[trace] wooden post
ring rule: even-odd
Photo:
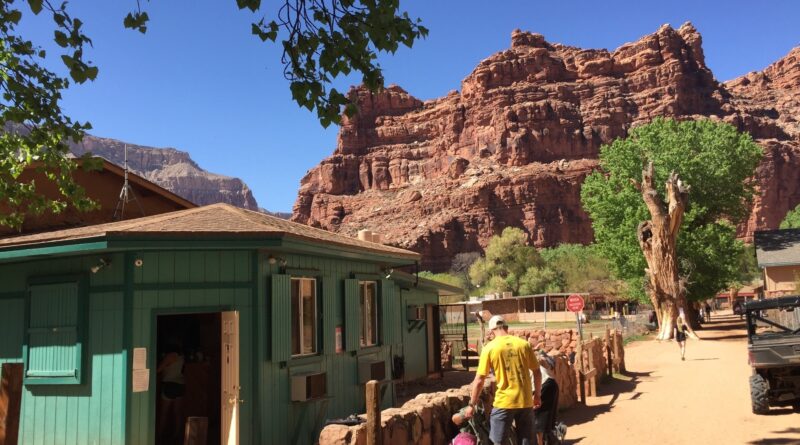
[[[367,421],[367,445],[382,445],[381,414],[380,405],[380,382],[373,380],[369,380],[366,385],[366,399]]]
[[[611,339],[610,332],[608,326],[606,326],[605,333],[605,344],[604,351],[606,355],[607,361],[606,365],[607,367],[607,376],[611,376],[613,372],[612,365],[612,356]]]
[[[585,380],[583,364],[583,352],[582,341],[578,340],[577,344],[576,359],[575,363],[578,376],[579,396],[579,402],[583,404],[587,403],[586,402],[585,385]]]
[[[623,337],[621,332],[615,332],[614,339],[614,346],[615,366],[620,374],[626,371],[624,359],[624,354]]]
[[[589,344],[590,348],[586,351],[588,356],[587,359],[588,363],[587,368],[590,368],[586,371],[596,370],[591,376],[587,376],[588,378],[589,387],[588,396],[597,396],[596,381],[597,379],[596,368],[593,367],[595,363],[594,356],[594,352],[595,340],[593,339]]]

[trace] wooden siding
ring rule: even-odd
[[[28,383],[34,383],[32,377],[40,377],[41,383],[51,383],[47,381],[59,377],[71,377],[75,383],[80,383],[79,377],[82,366],[81,343],[85,340],[78,335],[84,328],[80,323],[79,316],[84,309],[79,303],[80,299],[78,281],[68,283],[57,283],[31,286],[29,290],[27,361],[27,369],[25,373]]]
[[[272,325],[271,334],[271,341],[272,361],[279,362],[286,362],[291,355],[292,344],[291,319],[291,281],[289,275],[276,274],[271,276],[271,296],[272,294],[270,309],[271,319],[277,321]]]
[[[155,436],[156,376],[156,316],[163,314],[213,312],[236,310],[240,312],[240,372],[241,398],[246,401],[240,408],[241,445],[259,443],[252,437],[254,401],[253,360],[253,342],[252,289],[253,253],[245,251],[235,252],[162,252],[141,254],[142,266],[135,268],[132,322],[132,347],[148,347],[147,363],[150,370],[150,391],[130,394],[130,416],[128,443],[145,445],[154,443]]]
[[[90,282],[87,324],[87,341],[83,352],[87,368],[81,385],[25,385],[23,389],[20,419],[19,444],[63,444],[123,444],[125,423],[124,358],[122,329],[123,323],[123,292],[101,292],[96,289],[119,287],[123,281],[122,255],[106,255],[113,263],[95,274],[89,274]],[[89,272],[89,268],[99,263],[100,256],[88,256],[76,259],[57,259],[4,265],[0,266],[0,351],[0,362],[21,362],[24,337],[24,299],[2,297],[17,294],[24,296],[29,278]]]
[[[359,330],[355,329],[355,341],[348,341],[348,319],[359,312],[357,275],[379,276],[385,274],[378,264],[362,261],[333,259],[276,252],[234,251],[166,251],[135,254],[142,262],[141,267],[125,266],[123,254],[105,254],[113,262],[95,274],[89,274],[88,323],[84,383],[80,385],[25,385],[20,426],[20,444],[153,444],[155,420],[156,317],[160,314],[238,310],[240,314],[241,398],[241,444],[310,444],[315,441],[324,420],[364,411],[364,385],[358,382],[358,361],[384,361],[387,365],[387,378],[391,378],[393,357],[412,350],[419,340],[406,335],[405,293],[393,280],[381,280],[380,329],[385,329],[379,345],[362,349],[358,344]],[[313,270],[320,282],[319,293],[321,355],[273,361],[272,276],[285,273],[286,268]],[[83,273],[99,263],[100,255],[0,265],[0,362],[22,362],[25,295],[29,277]],[[326,372],[328,397],[308,402],[290,402],[290,376],[311,372]],[[131,393],[129,352],[135,347],[147,347],[151,379],[149,392]],[[345,346],[353,350],[335,353],[335,328],[343,328]],[[395,399],[391,382],[384,385],[383,408],[391,407]],[[437,301],[434,292],[413,291],[422,300]],[[345,310],[346,283],[353,282],[354,290]],[[267,259],[269,254],[280,257],[282,261],[272,266]],[[417,362],[406,360],[406,373],[412,372]],[[125,269],[132,271],[126,283]]]
[[[352,324],[351,317],[358,314],[358,280],[352,280],[354,274],[376,275],[381,273],[379,265],[355,261],[335,260],[295,255],[279,255],[286,260],[286,267],[314,270],[322,281],[321,301],[324,317],[321,327],[321,339],[332,338],[335,327],[342,327],[347,349],[355,342],[354,350],[340,353],[324,353],[317,356],[291,359],[285,365],[267,360],[260,367],[260,423],[261,443],[306,445],[314,443],[325,419],[345,416],[357,412],[363,412],[365,407],[364,385],[358,383],[358,360],[382,361],[387,362],[387,375],[391,368],[392,348],[387,345],[365,348],[358,348],[358,329],[354,341],[349,338],[345,317]],[[326,372],[328,393],[326,399],[304,402],[290,402],[290,376],[311,372]],[[258,303],[266,306],[258,310],[258,314],[266,314],[272,298],[269,291],[270,275],[281,273],[281,266],[267,263],[265,253],[260,265],[259,288],[266,291],[266,299]],[[393,403],[393,392],[390,383],[384,386],[383,407],[390,407]],[[397,314],[390,314],[391,319],[381,322],[392,324],[397,322]],[[354,283],[350,292],[345,291],[347,283]],[[273,322],[265,316],[264,323],[269,325]],[[345,307],[345,295],[355,295],[349,298]],[[270,333],[269,328],[262,332]]]
[[[403,321],[402,326],[405,366],[404,381],[412,380],[427,377],[427,351],[428,343],[426,322],[422,321]],[[400,308],[403,314],[405,320],[406,311],[408,307],[421,306],[438,303],[438,297],[435,293],[421,291],[416,289],[406,290],[401,290],[402,295]]]
[[[402,343],[401,332],[401,325],[405,325],[405,312],[401,310],[399,295],[393,281],[386,279],[381,281],[380,291],[381,295],[381,301],[380,305],[381,311],[381,320],[384,321],[381,325],[380,330],[383,334],[382,343],[388,346],[399,345]]]
[[[344,282],[344,307],[345,315],[344,332],[346,348],[347,351],[357,351],[360,346],[360,326],[361,322],[360,303],[360,289],[359,280],[355,279],[346,279]]]

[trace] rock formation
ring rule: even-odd
[[[240,179],[212,173],[200,168],[187,152],[171,148],[153,148],[128,143],[128,164],[131,170],[143,177],[199,205],[223,202],[251,210],[259,210],[257,203],[247,185]],[[89,152],[122,166],[124,162],[124,142],[112,139],[86,135],[82,143],[73,145],[71,149],[75,154],[80,155]]]
[[[431,101],[420,101],[396,85],[375,94],[356,87],[350,93],[361,107],[358,116],[344,119],[334,154],[309,171],[302,180],[292,220],[352,235],[364,227],[382,233],[386,242],[423,253],[425,269],[445,270],[456,253],[479,250],[506,226],[522,227],[536,246],[591,242],[593,236],[588,216],[581,207],[579,192],[584,177],[596,168],[599,146],[626,135],[630,128],[661,116],[684,119],[706,117],[726,121],[751,134],[765,148],[765,157],[757,172],[760,187],[751,218],[740,229],[740,236],[750,238],[754,229],[776,227],[788,209],[800,202],[800,83],[799,48],[763,71],[724,83],[717,82],[705,63],[701,36],[689,22],[677,29],[664,25],[656,32],[612,51],[583,49],[548,42],[539,34],[513,31],[510,48],[485,59],[462,81],[461,90]]]

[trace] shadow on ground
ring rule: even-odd
[[[773,438],[765,438],[747,442],[751,445],[786,445],[791,444],[795,445],[800,443],[800,437],[775,437]],[[785,436],[788,435],[800,435],[800,428],[795,427],[791,428],[787,428],[781,431],[775,431],[770,434]]]
[[[622,395],[630,395],[624,400],[636,400],[643,394],[635,390],[641,381],[653,379],[652,372],[627,372],[622,374],[622,378],[618,378],[614,377],[603,380],[602,384],[598,385],[598,397],[612,396],[608,403],[597,405],[587,406],[577,405],[560,414],[560,420],[569,426],[578,425],[591,421],[596,417],[601,414],[609,412]],[[567,442],[568,443],[578,443],[582,438]]]

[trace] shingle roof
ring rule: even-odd
[[[756,249],[757,261],[760,267],[768,266],[789,265],[800,264],[800,229],[785,229],[783,230],[759,231],[754,232],[754,241]]]
[[[161,235],[186,236],[272,236],[279,237],[284,236],[377,253],[417,260],[420,255],[411,251],[348,237],[257,212],[238,208],[228,204],[222,203],[135,219],[29,235],[0,239],[0,250],[13,247],[18,248],[53,242],[61,242],[109,236]]]

